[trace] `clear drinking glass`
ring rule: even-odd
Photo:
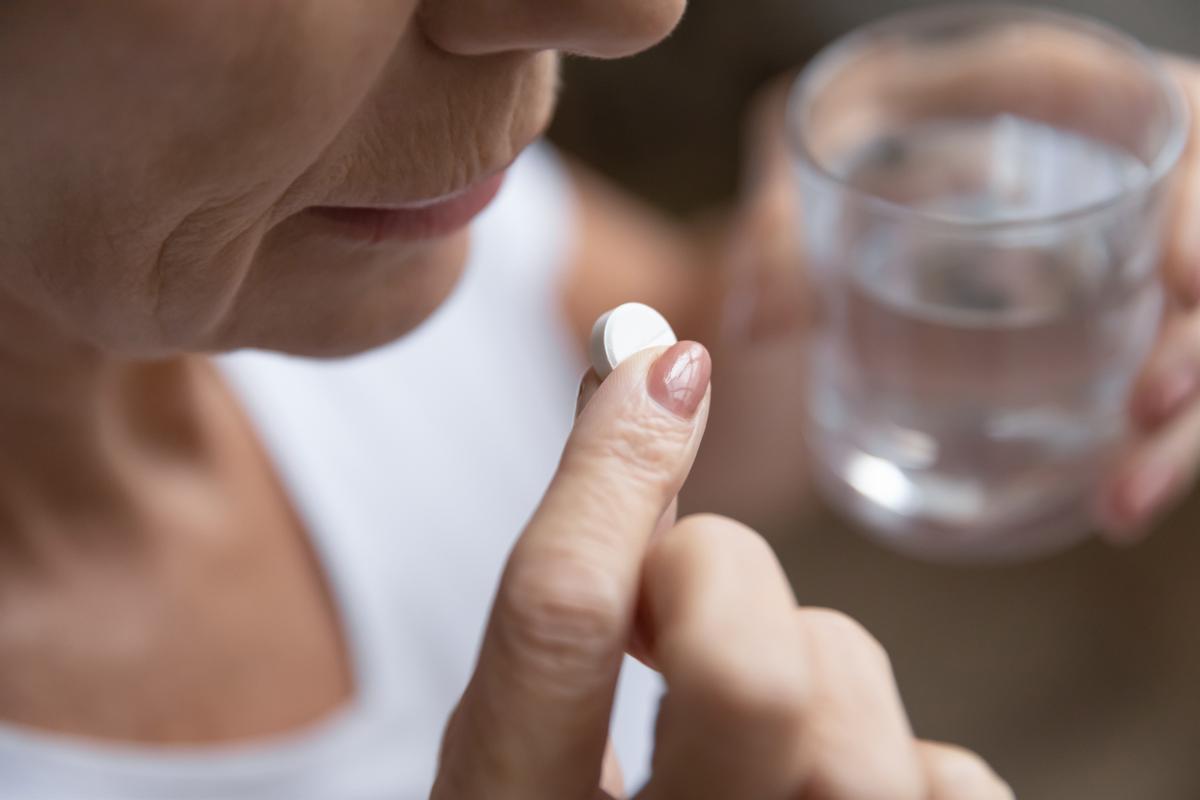
[[[832,502],[889,545],[917,556],[943,560],[1015,559],[1063,548],[1088,534],[1098,486],[1125,433],[1127,395],[1158,330],[1164,299],[1158,276],[1170,179],[1187,139],[1188,115],[1182,95],[1153,55],[1127,36],[1098,22],[1030,8],[957,6],[904,13],[851,34],[816,58],[794,88],[787,121],[802,207],[801,231],[819,319],[808,356],[809,436],[819,482]]]

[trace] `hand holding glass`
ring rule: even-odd
[[[801,199],[803,240],[820,319],[809,354],[809,436],[822,486],[832,501],[888,544],[918,556],[947,560],[1012,559],[1048,552],[1076,542],[1090,530],[1095,495],[1125,430],[1127,394],[1159,327],[1164,295],[1157,276],[1171,176],[1185,145],[1188,122],[1185,102],[1156,59],[1133,40],[1097,23],[1032,9],[955,7],[902,14],[849,36],[817,58],[797,82],[789,112],[789,130]]]

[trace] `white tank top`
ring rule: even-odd
[[[583,361],[566,334],[557,282],[571,239],[571,197],[562,171],[551,153],[542,146],[529,151],[515,166],[499,199],[476,223],[468,270],[453,297],[429,322],[401,341],[364,355],[339,361],[318,361],[247,352],[221,358],[220,365],[250,415],[310,532],[336,599],[357,679],[356,698],[331,718],[285,737],[228,746],[159,748],[87,740],[0,724],[0,799],[27,800],[416,800],[428,795],[443,726],[468,679],[503,562],[551,477],[568,430]],[[632,787],[645,776],[659,686],[655,674],[627,659],[612,731]],[[467,359],[471,370],[455,369]]]

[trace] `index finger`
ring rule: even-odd
[[[665,350],[642,352],[622,364],[597,391],[579,417],[547,494],[513,551],[503,577],[475,672],[448,740],[442,768],[459,789],[438,795],[521,799],[586,797],[598,786],[614,687],[631,629],[643,555],[649,538],[685,479],[694,458],[707,417],[710,359],[702,346],[684,341]]]

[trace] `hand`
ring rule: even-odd
[[[433,800],[552,800],[624,797],[618,767],[605,755],[613,692],[623,654],[629,647],[663,673],[668,689],[659,718],[653,776],[638,798],[884,800],[1012,797],[1010,790],[976,757],[956,748],[914,741],[883,649],[858,625],[835,612],[797,608],[781,568],[766,545],[752,531],[720,517],[695,517],[675,523],[673,503],[693,460],[708,417],[710,361],[703,347],[687,343],[630,358],[600,387],[591,375],[580,392],[583,408],[552,484],[510,557],[496,599],[475,672],[447,729]]]
[[[749,129],[751,145],[746,196],[732,230],[724,271],[730,322],[719,339],[719,361],[743,372],[730,381],[746,398],[725,403],[713,429],[722,444],[703,454],[694,486],[697,496],[716,497],[722,510],[777,509],[782,501],[803,495],[794,489],[807,479],[795,398],[803,396],[802,356],[809,317],[798,248],[794,240],[797,213],[783,132],[786,97],[793,75],[766,88],[756,106]],[[1111,540],[1128,543],[1146,534],[1152,522],[1192,489],[1200,466],[1200,65],[1175,59],[1169,65],[1193,106],[1192,140],[1179,171],[1174,225],[1169,233],[1163,269],[1170,308],[1162,336],[1143,371],[1129,406],[1134,435],[1098,498],[1104,525]],[[765,456],[755,461],[758,474],[738,484],[722,467],[730,446]],[[743,413],[753,403],[754,414]]]
[[[1130,406],[1135,437],[1117,466],[1103,501],[1104,519],[1111,540],[1130,543],[1147,533],[1152,522],[1192,488],[1200,462],[1200,116],[1200,67],[1190,62],[1174,61],[1171,66],[1192,105],[1192,141],[1181,165],[1177,185],[1178,195],[1174,224],[1168,240],[1163,274],[1168,290],[1168,316],[1162,335],[1139,380]]]
[[[706,270],[717,285],[705,294],[707,319],[720,321],[701,334],[712,347],[722,393],[703,448],[682,500],[684,507],[717,511],[764,526],[805,517],[814,506],[803,424],[806,393],[805,355],[811,320],[808,289],[796,235],[798,221],[793,174],[784,132],[786,102],[795,75],[784,75],[763,89],[753,103],[746,127],[747,144],[741,201],[721,232],[721,246],[711,248],[717,261]]]

